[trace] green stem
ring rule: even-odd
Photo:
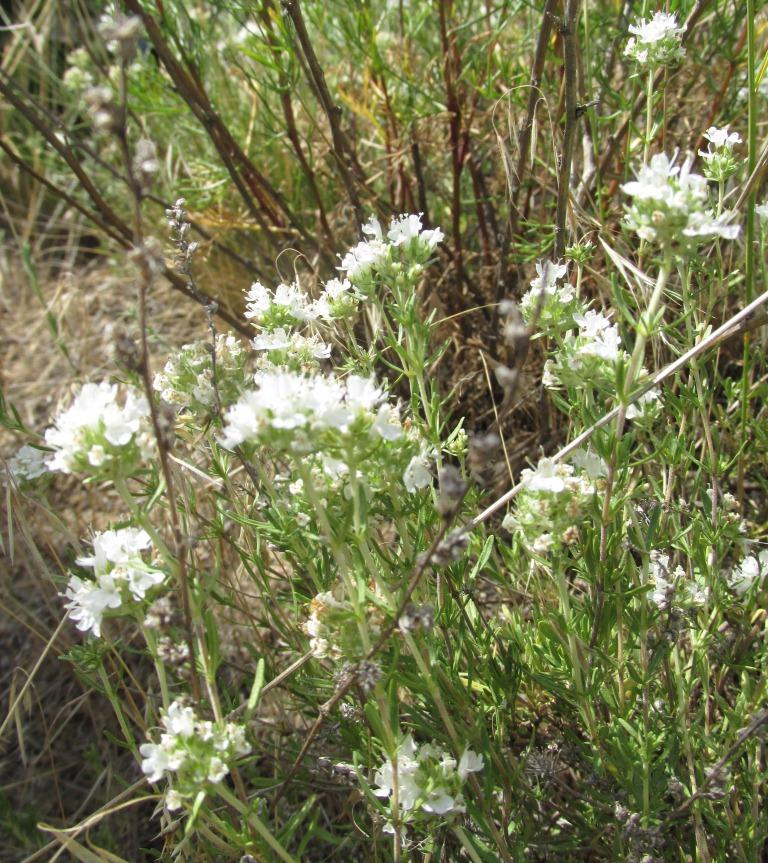
[[[176,564],[175,557],[150,521],[147,514],[138,504],[128,488],[124,477],[118,474],[113,479],[114,486],[123,501],[129,509],[133,518],[149,535],[153,544],[166,562],[175,568]]]
[[[757,157],[757,102],[755,69],[756,65],[755,24],[756,11],[755,0],[746,0],[747,45],[748,132],[747,136],[748,150],[748,159],[747,172],[750,177],[754,173]],[[755,272],[755,209],[758,184],[754,183],[746,202],[745,299],[747,305],[752,301],[754,288]],[[743,338],[743,357],[741,390],[740,439],[744,441],[748,439],[748,414],[752,364],[751,335],[749,330],[745,330]],[[743,504],[746,458],[748,447],[739,455],[737,481],[739,497]]]
[[[290,855],[251,808],[238,799],[223,783],[218,783],[215,787],[217,794],[245,818],[248,824],[269,846],[285,863],[298,863],[295,858]]]

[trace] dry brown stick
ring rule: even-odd
[[[276,56],[275,62],[278,70],[278,82],[281,102],[287,133],[295,154],[299,162],[317,206],[321,226],[331,249],[336,247],[336,241],[328,220],[316,176],[304,152],[296,122],[291,94],[291,84],[277,56],[277,41],[275,36],[273,16],[269,13],[274,7],[272,0],[263,0],[260,12],[260,17],[268,37],[269,44]]]
[[[86,208],[80,206],[76,208],[102,229],[105,223],[122,239],[118,241],[125,248],[131,245],[132,232],[130,227],[113,211],[91,181],[71,147],[57,135],[37,110],[21,99],[5,81],[0,72],[0,92],[41,135],[65,162],[90,198],[98,214],[98,218]],[[204,306],[216,301],[203,291],[193,292],[181,278],[169,268],[165,267],[163,274],[175,289]],[[234,329],[246,336],[252,336],[251,330],[229,312],[219,307],[216,311],[217,315]],[[32,175],[34,169],[24,163],[19,166]],[[47,180],[45,185],[53,191],[62,192]]]
[[[284,230],[287,222],[297,234],[323,256],[328,258],[328,254],[307,231],[292,211],[282,195],[258,169],[235,140],[218,114],[196,75],[191,74],[176,60],[155,18],[144,11],[138,0],[123,0],[132,13],[140,17],[159,57],[171,77],[178,92],[208,134],[239,193],[253,218],[261,225],[269,241],[276,245],[273,233],[265,224],[265,215],[275,229]]]
[[[577,19],[580,4],[579,0],[566,0],[565,15],[560,27],[563,43],[564,65],[564,106],[565,120],[562,149],[558,177],[558,193],[556,217],[554,257],[558,261],[564,256],[565,248],[567,211],[570,197],[570,184],[574,147],[578,122],[577,99]]]
[[[520,215],[519,200],[529,159],[530,144],[537,106],[541,98],[540,88],[548,44],[558,0],[547,0],[542,16],[530,81],[525,121],[518,135],[518,156],[515,171],[509,178],[508,210],[503,233],[496,276],[495,295],[495,305],[492,318],[490,338],[490,353],[495,356],[499,326],[499,304],[508,288],[507,284],[509,273],[508,258],[513,237],[518,233]]]
[[[127,94],[126,60],[124,58],[120,70],[120,89],[121,109],[119,113],[120,122],[115,132],[124,162],[124,166],[132,194],[133,227],[132,234],[133,251],[132,256],[138,272],[138,317],[140,344],[140,356],[137,370],[141,377],[148,405],[162,473],[166,488],[174,545],[174,555],[176,563],[185,634],[189,655],[190,683],[195,702],[199,703],[202,692],[195,659],[196,654],[191,605],[191,594],[187,564],[187,544],[182,533],[176,498],[175,484],[169,458],[170,446],[166,425],[161,418],[153,387],[148,339],[147,306],[147,295],[155,276],[154,253],[144,241],[142,213],[143,187],[134,172],[126,122]]]
[[[282,7],[292,22],[302,55],[306,61],[313,87],[329,122],[333,146],[333,153],[341,179],[360,228],[365,223],[365,216],[352,173],[358,173],[352,148],[341,126],[341,108],[333,100],[327,85],[324,74],[314,50],[305,23],[299,0],[282,0]]]
[[[97,211],[88,208],[67,192],[57,186],[38,172],[21,158],[0,135],[0,147],[17,166],[37,182],[49,189],[55,196],[83,215],[92,222],[112,240],[125,248],[130,247],[130,242],[123,233],[118,233],[115,227],[107,223]]]
[[[86,173],[72,149],[56,135],[50,126],[39,114],[38,110],[34,108],[16,93],[14,84],[0,71],[0,93],[42,136],[49,145],[60,155],[91,199],[104,220],[117,231],[127,237],[130,236],[130,231],[107,203]]]

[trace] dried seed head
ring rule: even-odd
[[[423,605],[417,605],[412,603],[407,606],[405,610],[398,620],[398,625],[401,632],[406,633],[421,629],[425,631],[431,630],[434,624],[434,610],[432,606],[427,604]]]
[[[157,411],[157,429],[160,445],[167,451],[172,450],[175,442],[176,424],[176,413],[173,407],[164,403],[159,403]]]
[[[136,144],[133,155],[132,166],[133,173],[143,192],[148,192],[153,184],[154,176],[159,170],[160,166],[157,157],[156,149],[154,143],[148,139],[140,139]]]
[[[173,641],[169,636],[164,636],[158,640],[157,649],[158,656],[166,666],[176,669],[180,668],[186,664],[189,658],[189,649],[186,643]]]
[[[116,133],[122,128],[124,119],[122,110],[115,100],[114,93],[108,86],[95,86],[87,89],[84,94],[86,109],[96,131],[108,133]]]
[[[358,664],[355,670],[356,681],[365,695],[370,694],[382,676],[382,672],[380,666],[375,662],[364,660]]]
[[[175,610],[173,605],[169,596],[165,596],[159,598],[152,603],[148,609],[144,621],[144,626],[150,629],[165,629],[173,623]]]
[[[113,336],[113,353],[116,364],[131,372],[141,373],[143,366],[141,350],[135,339],[126,330],[120,330]]]
[[[482,485],[493,472],[501,445],[501,441],[498,435],[492,432],[487,434],[477,434],[472,436],[469,443],[469,449],[467,463],[472,477],[477,483]]]
[[[458,561],[463,554],[469,543],[469,536],[463,530],[457,529],[448,534],[435,550],[430,558],[430,562],[436,566],[447,566]]]
[[[438,479],[439,483],[439,493],[436,505],[436,509],[441,518],[448,520],[454,516],[467,489],[467,484],[462,478],[457,468],[447,465],[440,470]]]

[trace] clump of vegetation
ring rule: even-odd
[[[768,512],[764,306],[768,299],[760,112],[766,98],[755,2],[682,3],[628,17],[601,1],[548,0],[541,7],[469,0],[194,2],[126,0],[19,8],[29,19],[6,36],[0,91],[14,111],[3,116],[0,143],[13,166],[5,226],[71,378],[47,424],[32,428],[4,395],[0,415],[13,446],[6,463],[6,550],[42,563],[37,584],[60,614],[42,658],[10,696],[0,738],[24,760],[30,693],[44,657],[64,631],[71,640],[60,661],[87,702],[115,717],[110,735],[94,740],[93,787],[57,809],[7,783],[0,819],[12,823],[11,794],[24,814],[10,832],[17,859],[162,860],[620,861],[759,860],[765,853],[768,551],[763,549]],[[114,259],[102,267],[122,277],[133,315],[115,336],[112,372],[84,367],[45,295],[45,277],[63,264],[57,237],[82,250],[86,228]],[[155,305],[164,281],[199,315],[199,339],[170,346]],[[82,522],[79,538],[57,516],[81,488],[97,490],[109,519],[106,530]],[[40,554],[25,524],[32,514],[47,513],[63,552]],[[27,189],[34,189],[32,219],[20,217]]]

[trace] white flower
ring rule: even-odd
[[[76,622],[77,628],[81,631],[91,631],[96,638],[101,636],[101,626],[104,613],[107,609],[119,607],[122,601],[120,589],[109,576],[104,576],[97,581],[88,581],[73,575],[70,579],[64,596],[70,600],[64,607],[70,611],[69,617]]]
[[[768,222],[768,200],[762,204],[755,206],[755,213],[762,222]],[[766,76],[767,81],[768,80],[768,76]]]
[[[148,781],[153,783],[159,781],[165,773],[172,769],[170,763],[177,763],[177,759],[172,760],[170,751],[164,746],[152,743],[144,743],[139,747],[139,751],[143,758],[141,767],[143,772],[147,777]]]
[[[167,792],[165,796],[165,808],[172,812],[179,810],[183,804],[183,798],[175,789],[171,788]],[[147,745],[148,744],[143,744],[142,748]],[[148,779],[151,781],[158,781],[156,780]]]
[[[531,549],[534,553],[542,556],[548,554],[554,546],[554,539],[551,533],[545,532],[536,537],[531,546]]]
[[[47,460],[50,454],[25,443],[7,462],[8,471],[15,482],[30,481],[46,473],[49,470]]]
[[[535,267],[536,267],[537,277],[530,282],[531,289],[544,289],[551,293],[555,287],[556,283],[566,275],[568,267],[567,263],[561,264],[554,263],[552,260],[537,260]]]
[[[620,355],[620,347],[621,339],[616,325],[611,325],[609,320],[593,310],[588,310],[585,315],[574,314],[573,318],[580,328],[579,341],[576,351],[577,356],[596,357],[610,363],[616,362]]]
[[[717,149],[725,147],[732,149],[735,144],[742,143],[742,139],[738,132],[728,133],[728,126],[721,128],[711,126],[704,134],[705,139],[709,141]],[[699,151],[699,155],[705,156],[710,155],[711,151],[705,152]]]
[[[679,166],[665,154],[655,154],[648,165],[643,165],[638,172],[637,180],[621,185],[621,190],[634,199],[626,214],[626,223],[643,239],[657,242],[663,245],[694,245],[697,238],[719,236],[725,239],[735,239],[739,233],[739,226],[730,224],[735,216],[730,211],[717,216],[709,208],[707,178],[691,172],[692,160],[690,156]]]
[[[370,430],[380,437],[390,441],[398,439],[403,434],[397,407],[388,403],[384,403],[379,406],[376,416]]]
[[[376,423],[373,415],[379,402],[385,398],[384,392],[370,379],[352,375],[343,380],[327,375],[306,375],[278,369],[266,369],[254,377],[259,389],[248,391],[226,412],[223,445],[229,449],[248,440],[255,440],[273,430],[319,432],[330,429],[345,433],[356,419],[367,418],[378,435],[382,433],[384,417]],[[391,412],[387,418],[392,420]]]
[[[174,788],[169,790],[166,799],[166,806],[171,809],[180,808],[183,799],[198,794],[201,782],[220,782],[229,772],[229,763],[232,759],[246,755],[250,752],[250,747],[245,738],[245,729],[233,723],[222,724],[199,719],[193,708],[175,700],[160,719],[165,730],[161,735],[159,743],[150,742],[142,744],[139,751],[143,758],[142,769],[149,782],[156,782],[171,772],[175,772]]]
[[[331,352],[331,346],[325,343],[316,335],[304,336],[283,327],[279,327],[271,331],[264,331],[252,340],[251,345],[254,350],[273,351],[285,352],[289,358],[295,358],[302,362],[311,359],[324,359],[329,357]]]
[[[429,230],[422,230],[421,214],[404,214],[392,219],[387,236],[393,247],[409,243],[417,238],[427,249],[432,250],[444,239],[444,235],[440,228]]]
[[[653,388],[641,396],[634,402],[627,407],[626,414],[626,418],[630,420],[645,416],[648,408],[656,404],[661,396],[658,388]]]
[[[440,746],[434,743],[426,743],[417,748],[411,735],[407,735],[398,748],[396,755],[396,769],[389,759],[375,772],[374,781],[377,787],[372,790],[374,794],[383,798],[393,797],[396,776],[398,804],[406,822],[414,819],[417,803],[422,811],[431,815],[445,815],[465,812],[461,788],[469,774],[483,769],[483,758],[467,748],[458,765],[454,758]]]
[[[410,733],[404,739],[398,748],[396,757],[397,765],[398,801],[401,809],[408,811],[413,809],[419,794],[419,788],[416,782],[416,774],[418,770],[418,762],[415,757],[416,746]],[[378,787],[372,790],[377,797],[390,797],[394,788],[394,769],[391,761],[387,760],[376,772],[373,780]]]
[[[573,469],[568,465],[557,463],[548,458],[541,458],[535,470],[526,469],[521,472],[521,481],[525,488],[531,491],[541,491],[551,493],[560,493],[566,489],[566,478],[573,474]]]
[[[125,528],[117,531],[109,530],[95,535],[93,539],[93,554],[76,558],[77,565],[94,569],[94,580],[86,580],[73,575],[70,580],[64,596],[71,601],[65,606],[81,631],[89,630],[98,638],[101,634],[101,623],[106,610],[119,608],[124,601],[123,586],[127,587],[134,600],[138,601],[144,598],[150,588],[165,581],[165,573],[145,565],[141,558],[141,552],[150,546],[150,537],[143,529]]]
[[[369,273],[370,269],[382,261],[387,254],[387,247],[379,238],[369,241],[361,241],[342,258],[339,269],[346,272],[347,278],[352,282],[363,277]]]
[[[768,548],[755,555],[747,556],[740,564],[731,571],[728,577],[729,586],[739,595],[745,594],[755,582],[763,579],[768,573]]]
[[[94,461],[100,465],[119,456],[119,449],[131,443],[137,435],[144,420],[149,414],[148,404],[143,396],[129,390],[122,407],[117,402],[118,387],[104,382],[100,384],[89,383],[84,385],[73,401],[71,406],[58,415],[53,426],[45,432],[46,443],[56,451],[48,464],[49,470],[70,473],[95,465]],[[95,461],[89,460],[92,453]]]
[[[125,528],[118,530],[109,530],[95,534],[92,542],[94,551],[93,556],[82,556],[75,559],[78,565],[94,568],[97,575],[107,572],[107,563],[122,564],[138,556],[140,552],[150,547],[151,540],[147,532],[139,528]]]
[[[570,458],[573,465],[583,471],[590,479],[594,480],[607,475],[608,471],[608,466],[604,460],[590,449],[578,449],[573,451]]]
[[[458,765],[458,773],[463,782],[469,773],[478,772],[483,769],[484,764],[482,755],[475,753],[472,749],[467,749],[463,754]]]
[[[392,220],[390,226],[387,236],[392,245],[397,246],[407,243],[418,237],[422,228],[421,215],[402,215],[397,218]]]
[[[681,58],[684,52],[680,44],[684,30],[678,26],[676,16],[659,11],[650,20],[640,21],[636,24],[629,27],[629,32],[635,35],[629,39],[624,54],[640,65],[652,67],[673,62]]]
[[[407,491],[412,494],[417,490],[429,486],[432,482],[433,477],[429,467],[427,456],[423,453],[415,456],[411,459],[403,474],[403,481]]]
[[[678,27],[676,18],[674,14],[669,14],[659,11],[654,14],[653,18],[647,21],[642,21],[637,24],[628,26],[629,32],[637,36],[638,41],[647,44],[653,44],[681,32],[681,28]]]
[[[226,776],[229,771],[228,766],[218,757],[214,756],[209,763],[208,781],[216,783],[221,781]]]

